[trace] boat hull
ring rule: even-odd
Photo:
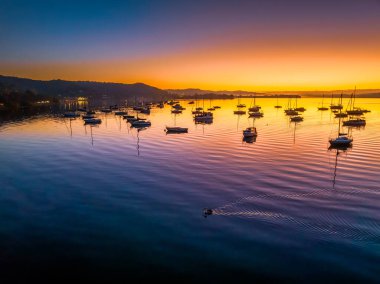
[[[188,132],[188,128],[174,127],[166,127],[166,132],[169,133],[186,133]]]

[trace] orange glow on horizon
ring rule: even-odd
[[[130,83],[141,82],[164,89],[187,88],[198,88],[212,90],[227,90],[270,91],[352,89],[355,85],[362,89],[375,89],[380,87],[380,79],[378,75],[380,68],[380,45],[375,42],[358,42],[354,44],[348,45],[340,41],[334,41],[326,45],[308,40],[295,42],[269,39],[265,42],[241,42],[227,43],[217,47],[213,46],[207,46],[193,49],[189,48],[166,54],[159,54],[148,57],[129,59],[122,58],[114,59],[95,59],[91,61],[33,62],[4,62],[0,68],[0,73],[5,75],[25,77],[35,79],[49,80],[54,79]]]

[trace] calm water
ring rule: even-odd
[[[303,122],[296,124],[289,122],[282,109],[274,109],[275,99],[258,99],[256,103],[262,105],[265,116],[255,120],[232,114],[238,101],[213,101],[212,105],[220,105],[221,109],[214,111],[214,122],[210,125],[194,125],[191,113],[191,105],[181,102],[187,109],[180,115],[172,115],[168,106],[163,109],[153,109],[150,118],[153,126],[139,133],[123,120],[111,114],[98,114],[104,120],[99,127],[84,126],[81,119],[72,120],[48,116],[0,125],[0,270],[2,279],[75,279],[117,281],[124,282],[137,278],[204,282],[278,280],[286,281],[331,282],[342,280],[380,282],[380,190],[379,185],[380,159],[380,99],[358,99],[357,104],[368,108],[373,112],[366,114],[367,124],[365,128],[352,130],[353,148],[343,151],[328,150],[328,138],[337,134],[337,121],[329,112],[316,111],[321,99],[300,99],[297,105],[307,107]],[[254,143],[242,142],[242,129],[253,125],[257,127],[259,135]],[[163,128],[174,125],[190,128],[188,134],[166,135]],[[203,218],[202,212],[203,207],[213,208],[216,214]],[[251,99],[244,99],[243,103],[250,105]],[[280,104],[286,106],[287,100],[280,100]]]

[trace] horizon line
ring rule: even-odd
[[[0,77],[8,77],[28,80],[49,82],[52,81],[80,82],[102,83],[107,84],[116,84],[129,85],[142,84],[156,88],[166,91],[177,91],[196,90],[214,92],[235,92],[258,93],[263,93],[261,94],[277,92],[278,93],[301,92],[307,93],[314,92],[343,92],[352,91],[352,92],[356,89],[356,91],[380,91],[380,86],[377,88],[366,88],[362,89],[358,88],[331,89],[325,89],[303,90],[299,89],[285,90],[278,90],[280,91],[272,90],[264,91],[256,90],[256,91],[244,89],[230,89],[232,90],[224,89],[204,89],[196,87],[174,88],[163,88],[155,86],[155,85],[139,81],[131,83],[124,82],[110,81],[83,80],[83,79],[74,80],[70,80],[58,78],[48,79],[36,79],[25,77],[21,77],[9,75],[0,74]]]

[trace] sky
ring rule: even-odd
[[[380,0],[321,0],[317,1],[291,0],[195,0],[191,1],[175,0],[127,0],[121,1],[105,0],[80,1],[0,0],[0,74],[45,80],[56,79],[130,83],[141,82],[161,88],[198,88],[214,90],[241,90],[254,91],[351,89],[355,86],[361,89],[380,88]]]

